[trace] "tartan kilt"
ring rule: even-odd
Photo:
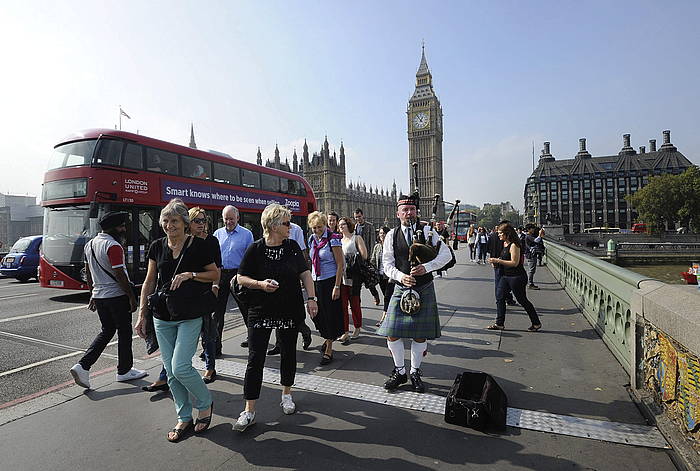
[[[440,337],[441,332],[434,286],[432,281],[424,285],[412,288],[420,295],[421,307],[419,312],[413,315],[407,315],[400,309],[400,300],[403,292],[409,289],[396,283],[393,294],[390,300],[387,312],[387,316],[380,328],[376,331],[377,335],[389,337],[402,338],[434,339]]]

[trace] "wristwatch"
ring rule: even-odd
[[[195,279],[197,275],[197,274],[196,272],[192,272],[192,279]]]
[[[311,301],[312,300],[316,302],[318,302],[318,298],[315,296],[309,296],[308,298],[307,296],[307,301]]]

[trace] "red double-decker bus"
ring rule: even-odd
[[[240,213],[239,223],[251,230],[256,238],[261,237],[260,214],[269,203],[277,202],[291,208],[294,222],[306,229],[305,217],[316,209],[315,197],[307,181],[298,175],[237,160],[225,154],[203,151],[131,133],[107,129],[93,129],[70,135],[55,147],[43,182],[42,201],[44,208],[44,236],[39,271],[41,286],[70,289],[87,289],[83,254],[84,246],[99,230],[98,220],[103,213],[117,210],[129,212],[131,217],[126,245],[127,267],[131,280],[138,284],[144,280],[147,268],[146,252],[151,241],[164,235],[158,221],[161,208],[173,198],[180,198],[189,206],[199,206],[205,209],[214,229],[222,226],[221,209],[228,204],[236,206]]]

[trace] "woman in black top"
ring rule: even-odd
[[[159,292],[169,283],[170,291],[177,291],[185,283],[194,283],[183,290],[201,284],[202,290],[211,289],[211,283],[218,279],[219,273],[208,245],[201,238],[185,235],[185,229],[190,223],[188,209],[180,199],[173,199],[162,209],[159,222],[167,236],[152,242],[148,253],[149,261],[147,274],[142,288],[139,315],[135,329],[139,336],[145,338],[146,316],[150,315],[147,303],[148,296],[158,288]],[[192,364],[202,326],[202,316],[197,314],[173,316],[163,305],[153,313],[153,322],[164,365],[168,376],[168,384],[172,393],[178,416],[178,424],[168,433],[167,440],[176,443],[193,424],[192,407],[199,410],[195,432],[202,432],[209,427],[213,406],[210,392]],[[190,397],[194,397],[194,405]]]
[[[516,299],[526,311],[532,324],[527,330],[536,331],[541,328],[541,323],[535,308],[527,298],[526,292],[527,276],[523,266],[523,259],[519,239],[513,227],[508,222],[498,226],[497,231],[499,238],[503,243],[501,258],[489,258],[489,262],[497,269],[501,269],[503,273],[496,291],[497,311],[496,322],[487,328],[491,330],[504,330],[506,306],[506,293],[511,290]]]
[[[234,429],[241,432],[255,422],[255,405],[260,393],[267,347],[272,329],[277,329],[277,336],[281,349],[281,382],[283,389],[281,404],[284,414],[294,414],[295,408],[291,393],[296,367],[296,349],[298,328],[305,318],[304,301],[300,284],[301,279],[308,294],[308,312],[313,319],[318,311],[313,282],[301,248],[294,240],[288,239],[290,227],[291,212],[285,207],[278,204],[270,204],[262,213],[261,220],[264,236],[249,246],[242,260],[237,276],[237,283],[247,290],[244,296],[248,305],[248,334],[249,354],[244,383],[245,410],[241,412]]]

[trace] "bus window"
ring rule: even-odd
[[[58,146],[54,150],[49,162],[48,169],[52,169],[71,166],[86,165],[90,162],[96,142],[95,140],[76,142]]]
[[[241,185],[240,176],[240,169],[236,167],[222,164],[218,163],[213,163],[213,178],[215,182],[224,183],[234,185]]]
[[[98,141],[98,146],[95,154],[94,163],[97,164],[115,166],[119,166],[121,154],[123,147],[123,142],[109,139],[103,139]]]
[[[289,191],[289,180],[285,178],[280,178],[280,192],[283,193],[288,193]]]
[[[147,148],[147,170],[157,172],[174,175],[176,176],[178,167],[177,158],[177,154],[151,148]]]
[[[288,193],[290,194],[302,196],[306,196],[306,192],[304,187],[300,181],[294,180],[288,180]]]
[[[209,179],[211,174],[211,163],[204,160],[181,155],[181,175],[185,177],[204,179]]]
[[[254,239],[259,239],[263,233],[261,224],[260,220],[261,216],[259,213],[247,213],[241,212],[240,215],[239,224],[248,229],[253,233]]]
[[[279,177],[263,173],[261,176],[262,189],[267,191],[278,192],[280,191]]]
[[[142,146],[135,144],[127,144],[123,159],[123,167],[134,169],[143,169],[143,163]]]
[[[242,186],[249,188],[260,188],[260,174],[254,171],[245,169],[241,169],[242,175]]]

